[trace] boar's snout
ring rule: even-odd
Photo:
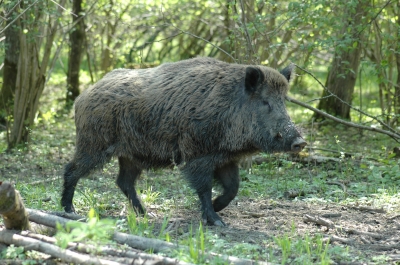
[[[303,149],[307,144],[307,143],[303,138],[299,137],[297,137],[293,142],[291,145],[291,151],[295,153],[297,153],[303,150]]]

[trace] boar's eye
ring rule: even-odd
[[[263,105],[268,106],[269,110],[272,110],[272,108],[270,104],[267,100],[263,100],[262,103],[263,101]]]

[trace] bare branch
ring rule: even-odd
[[[9,9],[7,13],[4,12],[5,17],[7,17],[13,12],[16,7],[17,9],[17,7],[22,1],[23,0],[19,0],[10,10]]]
[[[229,57],[235,62],[236,62],[236,59],[226,51],[218,46],[207,40],[201,37],[186,31],[185,31],[170,23],[169,25],[170,25],[181,32],[190,36],[194,37],[203,41],[209,44],[215,48],[226,54]]]
[[[356,34],[359,35],[366,29],[368,25],[372,24],[382,12],[387,6],[391,4],[392,0],[388,0],[390,1],[387,1],[375,15],[366,25],[365,23],[365,26]]]
[[[247,44],[248,48],[247,48],[249,53],[251,51],[253,54],[253,56],[256,55],[256,52],[252,43],[247,27],[247,23],[245,13],[244,5],[242,0],[240,0],[240,4],[242,15],[243,21],[241,21],[242,27],[244,28],[245,34],[244,33]],[[257,60],[258,62],[258,59]]]
[[[28,10],[38,2],[40,0],[36,0],[35,2],[30,5],[17,16],[14,20],[7,24],[7,26],[3,28],[0,32],[0,34],[1,34],[9,27],[16,21]]]
[[[315,108],[307,104],[292,98],[286,96],[286,100],[287,100],[301,106],[311,110],[327,118],[337,122],[348,126],[357,128],[376,132],[388,135],[389,136],[395,140],[396,142],[400,142],[400,134],[393,132],[373,127],[366,126],[347,121],[340,119],[325,112]]]
[[[64,8],[64,7],[53,0],[51,0],[54,4],[58,6],[65,11],[66,11],[68,10]],[[78,17],[78,15],[73,13],[74,12],[69,12],[70,14],[76,17]]]
[[[156,33],[149,37],[149,41],[144,42],[143,44],[137,47],[136,46],[136,50],[141,50],[145,48],[150,44],[156,43],[159,42],[163,42],[163,41],[171,39],[185,33],[182,32],[182,31],[178,33],[172,35],[164,38],[155,40],[156,36],[154,35],[158,35],[163,29],[164,31],[164,27],[160,29],[156,31]]]
[[[359,109],[354,107],[348,103],[344,101],[336,95],[333,93],[316,78],[312,73],[301,67],[295,64],[294,63],[295,66],[308,74],[315,79],[318,83],[322,87],[330,94],[328,97],[332,96],[334,97],[342,103],[348,106],[352,109],[374,120],[375,120],[384,127],[395,134],[397,139],[400,135],[395,130],[385,123],[377,118]],[[315,111],[316,112],[321,115],[326,117],[329,118],[327,113],[323,112],[322,113]],[[302,103],[304,104],[312,108],[311,106],[307,105],[308,104]],[[313,109],[318,110],[314,108],[313,108]]]

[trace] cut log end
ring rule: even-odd
[[[30,228],[29,224],[28,215],[23,203],[22,199],[19,193],[12,184],[4,182],[0,182],[0,215],[2,215],[6,229],[21,230],[26,230]]]

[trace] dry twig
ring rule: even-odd
[[[324,213],[326,214],[321,214],[321,217],[326,218],[335,218],[340,217],[343,215],[340,213]]]
[[[400,249],[400,244],[365,244],[365,248],[366,248],[377,251],[385,251],[396,250]]]
[[[310,215],[305,215],[303,219],[305,223],[306,222],[312,222],[321,225],[325,226],[329,229],[335,229],[336,231],[343,232],[350,234],[355,234],[363,236],[367,236],[376,239],[380,240],[384,238],[383,237],[382,235],[377,233],[360,231],[353,229],[349,229],[338,226],[337,226],[331,221],[327,219],[319,217],[314,217]],[[340,240],[335,240],[338,241]],[[345,241],[340,241],[343,242]]]
[[[335,228],[335,226],[333,222],[331,220],[320,217],[315,217],[306,214],[303,219],[305,223],[306,222],[312,222],[320,225],[325,226],[329,229],[331,228]]]
[[[260,213],[247,211],[244,213],[248,216],[256,218],[264,217],[267,216],[263,213]]]
[[[346,232],[350,234],[354,234],[367,236],[377,239],[381,239],[384,237],[380,234],[369,232],[360,231],[353,229],[342,229]]]
[[[399,218],[400,218],[400,215],[396,215],[387,219],[392,220]]]
[[[355,207],[351,207],[351,208],[356,210],[369,212],[382,213],[386,213],[386,209],[385,211],[382,207],[380,208],[374,208],[365,206],[361,206],[357,207],[353,206]]]
[[[355,241],[353,239],[349,239],[340,237],[333,235],[323,235],[325,236],[327,240],[329,240],[330,243],[335,242],[340,242],[345,244],[350,245],[354,244]]]

